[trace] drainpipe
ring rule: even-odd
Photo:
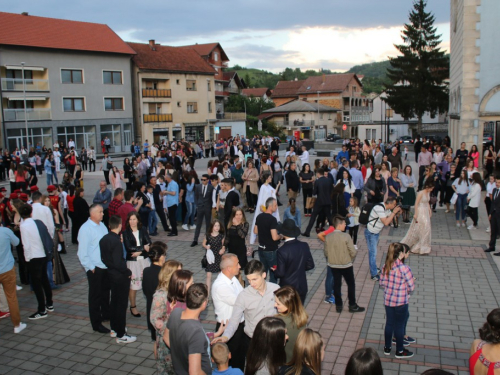
[[[0,109],[2,117],[2,138],[3,136],[2,148],[6,149],[6,143],[7,137],[5,120],[5,116],[3,102],[3,100],[2,87],[0,83]]]

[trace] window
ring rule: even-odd
[[[122,72],[118,71],[103,71],[103,83],[106,84],[122,84]]]
[[[62,69],[61,72],[61,79],[62,83],[83,83],[83,71],[81,70],[76,70]]]
[[[210,93],[211,89],[211,82],[209,81],[207,81],[207,89]]]
[[[196,91],[196,80],[186,80],[186,90],[189,91]]]
[[[123,110],[123,98],[106,98],[104,99],[105,103],[105,109],[106,111],[110,111]]]
[[[181,102],[177,102],[177,107],[181,107]]]
[[[178,85],[180,85],[180,81],[178,78],[176,81],[177,86]]]
[[[208,102],[208,112],[211,113],[212,113],[212,103],[210,102]]]
[[[197,103],[195,102],[188,102],[187,105],[187,113],[197,113]]]
[[[217,63],[218,59],[218,53],[216,52],[214,52],[214,61],[216,61]]]
[[[7,69],[6,72],[6,76],[7,78],[22,79],[22,70],[20,69]],[[29,78],[29,80],[33,79],[33,71],[24,69],[24,78],[28,80]]]
[[[355,86],[352,87],[352,91],[353,93],[357,92],[357,87]]]
[[[320,119],[323,120],[324,118],[324,114],[322,113],[320,113]]]
[[[63,106],[64,112],[80,112],[85,110],[84,105],[84,98],[63,98]]]

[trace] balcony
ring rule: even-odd
[[[143,117],[144,123],[157,122],[172,122],[172,114],[144,114]]]
[[[225,113],[217,113],[216,116],[217,119],[223,121],[246,121],[246,114],[244,113],[231,113],[227,112]]]
[[[48,80],[44,79],[25,79],[25,89],[27,92],[34,91],[49,91],[49,84]],[[2,78],[1,81],[2,91],[23,91],[23,79],[9,78]]]
[[[143,97],[156,98],[171,98],[171,89],[142,89],[142,95]]]
[[[224,90],[226,92],[237,94],[239,93],[239,88],[237,87],[225,87]]]
[[[36,109],[28,108],[26,110],[27,120],[30,121],[51,120],[51,109],[49,108]],[[4,121],[25,121],[25,109],[4,109]]]
[[[313,120],[295,120],[291,121],[272,121],[278,126],[284,127],[289,126],[293,126],[297,127],[306,126],[313,126],[315,125],[315,121]]]

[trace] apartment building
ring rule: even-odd
[[[214,129],[216,121],[215,102],[215,76],[218,72],[209,64],[193,49],[158,45],[154,40],[150,40],[148,44],[132,43],[127,43],[136,53],[133,59],[133,82],[136,134],[140,143],[146,140],[157,142],[185,139],[189,141],[196,140],[215,139]]]
[[[0,92],[2,136],[2,144],[10,150],[27,144],[31,146],[42,145],[50,148],[57,140],[66,143],[72,138],[77,148],[94,146],[100,153],[100,141],[106,137],[110,139],[113,153],[128,150],[134,137],[133,126],[131,71],[131,59],[135,52],[114,33],[107,25],[31,16],[26,13],[18,14],[0,12]]]
[[[500,9],[500,2],[496,0],[451,0],[451,31],[450,76],[449,135],[454,149],[458,148],[461,142],[466,142],[468,150],[475,143],[481,152],[485,131],[488,137],[494,135],[495,141],[495,150],[500,149],[500,51],[497,46],[500,38],[500,30],[497,26]]]

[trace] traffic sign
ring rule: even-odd
[[[344,130],[347,130],[347,125],[345,124],[343,124],[342,129],[342,130],[346,131]]]

